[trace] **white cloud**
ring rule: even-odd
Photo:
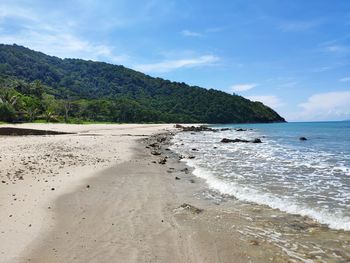
[[[338,80],[341,82],[349,82],[350,81],[350,77],[345,77]]]
[[[125,61],[129,58],[125,55],[117,56],[113,54],[112,48],[106,45],[100,44],[95,44],[77,37],[69,33],[61,32],[40,32],[28,30],[16,35],[0,35],[0,42],[7,44],[16,44],[25,46],[35,50],[43,52],[47,54],[64,58],[79,58],[93,60],[106,60],[115,63],[120,63]]]
[[[325,49],[326,51],[334,53],[348,53],[350,50],[350,48],[348,46],[340,45],[329,45],[331,46],[326,46]]]
[[[299,83],[295,81],[293,81],[289,82],[283,83],[278,86],[281,88],[290,88],[294,87]]]
[[[350,91],[340,91],[336,92],[331,92],[315,94],[308,98],[309,99],[305,102],[298,105],[304,110],[300,115],[302,119],[323,120],[340,120],[344,119],[349,118],[350,114]]]
[[[312,69],[311,71],[317,73],[328,71],[334,68],[335,67],[327,66],[323,66],[325,67],[320,67]]]
[[[204,35],[202,34],[201,33],[188,30],[183,30],[182,32],[181,30],[181,34],[184,36],[189,37],[201,37]]]
[[[320,23],[317,21],[293,21],[291,22],[287,22],[280,25],[280,29],[285,32],[296,32],[305,31],[313,28],[319,25]]]
[[[0,21],[5,19],[8,18],[27,19],[25,20],[37,21],[38,19],[36,15],[32,12],[27,9],[16,5],[12,5],[6,4],[7,5],[1,4],[0,5]]]
[[[262,95],[258,96],[247,96],[246,98],[252,101],[257,101],[261,102],[266,105],[272,108],[277,108],[283,106],[284,104],[279,97],[278,97],[274,95]]]
[[[74,26],[80,19],[79,14],[69,19],[64,19],[59,12],[39,12],[38,6],[25,4],[21,5],[17,3],[4,5],[0,3],[0,43],[9,44],[18,44],[47,54],[64,58],[79,58],[93,60],[101,60],[113,63],[121,63],[128,60],[128,56],[124,55],[116,55],[115,48],[105,43],[99,43],[96,41],[89,41],[77,34]],[[16,25],[16,30],[6,30],[6,26]]]
[[[215,56],[211,55],[210,55],[199,56],[201,57],[172,60],[166,60],[161,62],[146,64],[139,64],[134,66],[133,68],[140,71],[145,72],[167,72],[181,68],[187,68],[205,66],[213,65],[215,62],[219,61],[219,58]]]
[[[234,92],[240,92],[249,90],[256,87],[258,85],[254,83],[247,83],[245,84],[239,84],[233,85],[229,88]]]

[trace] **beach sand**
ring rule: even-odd
[[[153,148],[148,145],[155,141],[162,141],[162,137],[156,136],[144,141],[152,135],[172,130],[173,125],[76,125],[54,124],[20,124],[13,127],[73,132],[74,134],[39,136],[0,136],[1,149],[0,174],[0,262],[182,262],[289,262],[290,257],[269,243],[241,237],[239,224],[242,219],[239,211],[234,212],[225,205],[199,198],[198,194],[203,192],[204,183],[192,175],[176,157],[166,149],[151,153]]]

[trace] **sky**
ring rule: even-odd
[[[0,43],[22,45],[32,49],[63,58],[81,58],[121,65],[140,71],[152,76],[237,94],[255,101],[261,101],[274,109],[289,121],[318,121],[350,119],[350,0],[222,0],[218,1],[204,0],[78,0],[62,0],[58,1],[42,0],[0,0]]]

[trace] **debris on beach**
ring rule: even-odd
[[[179,171],[186,173],[184,174],[188,174],[189,173],[189,169],[187,167],[185,168]]]
[[[204,211],[203,210],[203,209],[198,208],[192,205],[185,203],[184,203],[178,208],[181,208],[185,210],[187,210],[194,214],[198,214]]]
[[[157,156],[162,154],[158,151],[151,151],[152,156],[153,155],[156,155]]]
[[[250,240],[249,242],[250,244],[255,246],[259,245],[259,241],[255,240]]]

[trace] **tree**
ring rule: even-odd
[[[43,94],[43,98],[42,102],[44,110],[43,114],[45,118],[46,122],[50,122],[50,121],[54,120],[55,114],[58,107],[57,102],[54,97],[54,96],[46,94]]]
[[[25,96],[23,99],[24,111],[27,115],[28,119],[29,122],[33,122],[38,114],[40,110],[40,103],[38,99],[33,97]]]
[[[9,122],[13,122],[15,120],[16,114],[16,113],[12,105],[4,103],[0,103],[0,120],[2,121]]]
[[[0,98],[0,120],[8,122],[12,122],[15,121],[16,117],[16,113],[15,106],[17,102],[18,98],[18,96],[14,90],[6,88],[1,89]]]
[[[64,117],[64,122],[67,123],[68,123],[69,117],[70,112],[72,107],[72,103],[71,101],[67,99],[62,99],[64,100],[60,100],[59,103],[60,108],[62,108]]]

